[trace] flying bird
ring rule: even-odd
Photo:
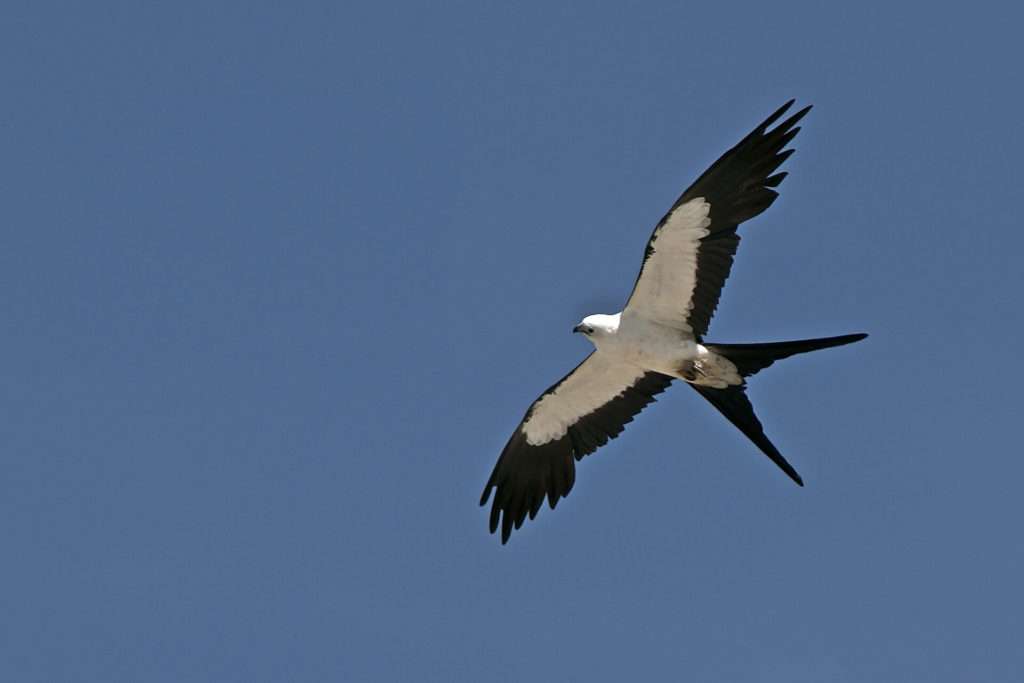
[[[484,489],[479,505],[485,506],[494,491],[489,523],[492,534],[500,527],[503,545],[528,516],[533,519],[546,498],[551,508],[573,488],[576,462],[617,436],[632,419],[675,380],[684,380],[725,416],[798,485],[803,486],[802,478],[768,439],[745,392],[746,379],[778,360],[797,354],[851,343],[867,337],[866,333],[805,340],[751,344],[717,344],[703,340],[740,242],[736,227],[766,210],[779,195],[775,190],[787,174],[776,171],[794,150],[786,148],[800,130],[796,125],[812,107],[804,107],[770,130],[793,104],[791,99],[709,167],[680,197],[655,227],[645,249],[640,272],[628,301],[621,313],[588,315],[572,329],[594,342],[595,350],[569,374],[542,394],[531,406],[505,446]]]

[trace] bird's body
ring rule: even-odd
[[[656,227],[647,245],[641,270],[629,300],[621,313],[588,315],[573,330],[589,338],[596,348],[580,365],[533,403],[501,454],[480,501],[483,506],[496,488],[490,519],[492,533],[501,525],[503,544],[527,516],[534,517],[546,496],[551,507],[573,487],[576,461],[618,435],[631,419],[674,380],[686,381],[717,408],[800,486],[802,479],[766,437],[745,393],[745,378],[789,355],[851,343],[867,336],[858,334],[799,341],[758,344],[716,344],[703,341],[738,244],[737,225],[765,210],[776,198],[775,188],[786,174],[774,172],[793,151],[783,149],[800,129],[793,126],[810,108],[802,109],[771,131],[767,130],[793,102],[782,107],[708,169],[680,198]]]
[[[636,366],[646,371],[655,371],[690,383],[719,388],[742,384],[742,378],[732,362],[695,340],[691,332],[662,321],[654,320],[638,314],[619,314],[612,315],[599,314],[586,317],[575,329],[589,337],[596,347],[595,353],[608,356],[610,360]],[[594,329],[591,334],[586,329]]]

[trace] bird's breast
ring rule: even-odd
[[[647,324],[645,325],[621,326],[615,335],[607,339],[601,346],[603,350],[625,361],[647,369],[673,375],[681,363],[698,360],[701,346],[692,339],[687,339],[685,334],[677,329],[661,325]]]
[[[602,344],[602,350],[620,360],[640,367],[646,370],[659,372],[692,383],[719,388],[742,383],[742,378],[732,362],[691,339],[687,339],[680,330],[653,326],[620,329],[616,335]]]

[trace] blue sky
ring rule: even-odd
[[[42,4],[8,3],[0,27],[5,125],[0,126],[2,395],[0,679],[15,681],[574,680],[726,681],[1007,680],[1024,670],[1024,559],[1019,432],[1022,233],[1018,209],[1023,152],[1022,10],[1002,3],[296,3]],[[683,189],[718,156],[787,99],[811,105],[776,204],[748,225],[708,339],[743,343],[869,331],[867,342],[781,362],[751,380],[750,394],[769,435],[806,480],[800,490],[694,392],[674,386],[616,440],[579,465],[575,490],[500,546],[476,502],[499,451],[531,401],[590,351],[569,329],[586,313],[618,311],[629,292],[650,230]]]

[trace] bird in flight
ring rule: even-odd
[[[805,340],[750,344],[717,344],[703,340],[740,242],[736,227],[766,210],[779,195],[775,190],[787,173],[776,171],[794,150],[785,148],[801,129],[796,125],[812,107],[804,107],[770,130],[794,103],[791,99],[709,167],[679,198],[655,228],[647,244],[639,274],[628,302],[620,313],[587,315],[573,330],[594,342],[595,350],[569,374],[542,394],[530,407],[502,451],[483,492],[480,503],[484,507],[494,491],[489,523],[492,534],[500,527],[503,545],[528,516],[533,520],[546,497],[551,508],[573,488],[576,462],[617,436],[638,413],[676,379],[687,382],[726,417],[798,485],[804,485],[799,475],[766,436],[745,392],[745,379],[779,360],[797,354],[851,343],[867,337],[866,333]]]

